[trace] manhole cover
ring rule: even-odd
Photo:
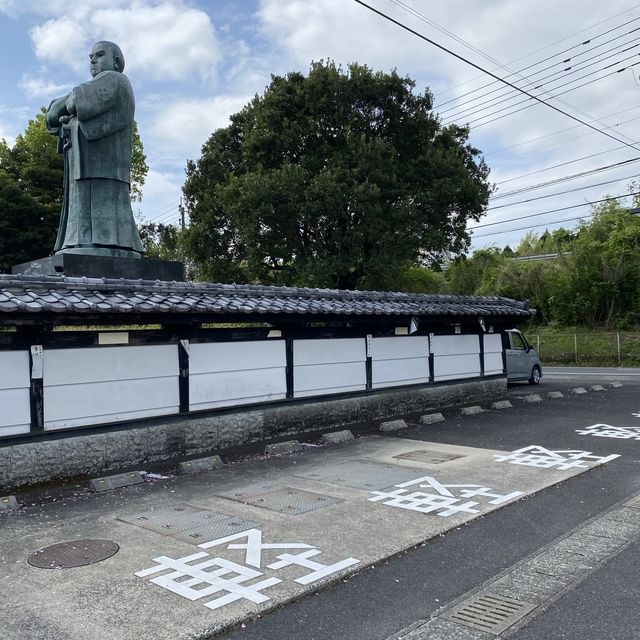
[[[486,592],[477,594],[449,611],[446,617],[451,621],[479,630],[497,635],[501,633],[534,609],[536,605]]]
[[[394,456],[397,459],[418,462],[426,464],[439,464],[451,461],[465,456],[452,454],[440,451],[426,449],[424,450],[417,450]]]
[[[90,565],[107,559],[114,555],[119,549],[119,545],[112,541],[106,540],[84,539],[82,540],[63,542],[40,549],[31,554],[27,560],[30,565],[38,568],[53,569],[62,569]]]

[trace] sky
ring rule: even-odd
[[[365,0],[368,5],[431,41],[425,40],[353,0],[143,0],[125,1],[0,0],[0,134],[10,145],[43,105],[89,79],[88,54],[94,41],[110,40],[120,44],[136,97],[136,116],[149,167],[143,201],[133,206],[140,220],[176,225],[187,159],[198,160],[204,141],[255,95],[263,93],[272,76],[294,71],[307,72],[312,61],[331,59],[344,65],[355,61],[386,73],[393,69],[416,80],[416,91],[431,90],[441,123],[470,124],[470,142],[483,153],[495,189],[486,213],[472,232],[472,248],[516,246],[527,232],[576,227],[579,218],[588,220],[591,202],[627,193],[640,169],[640,5],[626,0],[517,0]],[[528,95],[509,87],[502,80],[521,87]],[[620,202],[632,206],[630,197]]]

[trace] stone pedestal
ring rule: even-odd
[[[76,253],[60,253],[52,256],[13,266],[11,270],[13,274],[35,275],[60,275],[77,277],[141,279],[146,280],[177,281],[181,282],[185,281],[184,263],[161,260],[92,255]]]

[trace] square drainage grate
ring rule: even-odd
[[[399,460],[404,460],[417,462],[425,464],[429,464],[433,465],[440,464],[464,457],[461,455],[452,454],[436,450],[423,449],[408,452],[393,457]]]
[[[211,511],[185,504],[179,504],[174,507],[163,509],[155,509],[135,515],[119,516],[119,520],[185,542],[196,545],[212,540],[241,532],[253,528],[259,527],[260,523],[246,520],[223,513]]]
[[[219,495],[251,505],[290,515],[298,515],[339,503],[344,501],[330,496],[301,490],[289,487],[277,486],[267,490],[258,491],[260,485],[250,485],[249,487],[241,488],[233,492],[227,492]]]
[[[417,469],[410,469],[403,466],[371,462],[364,460],[356,460],[351,462],[325,466],[297,476],[330,484],[372,491],[379,490],[394,485],[421,477],[421,472]]]
[[[444,616],[451,621],[478,630],[497,635],[506,630],[534,609],[537,605],[497,595],[485,591],[475,595],[449,610]]]

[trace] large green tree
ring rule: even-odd
[[[62,155],[57,152],[57,138],[47,132],[44,107],[28,124],[24,133],[17,136],[14,144],[10,147],[4,139],[0,140],[0,171],[2,195],[0,202],[0,227],[8,236],[1,249],[0,264],[16,264],[12,246],[19,247],[18,253],[22,262],[50,255],[54,245],[62,203],[64,162]],[[141,200],[142,189],[148,170],[143,146],[136,124],[134,128],[134,144],[132,154],[132,170],[131,201]],[[35,213],[20,220],[16,218],[16,212],[30,209]],[[30,226],[24,225],[27,219]]]
[[[468,246],[467,221],[480,218],[489,197],[488,170],[478,151],[468,144],[468,129],[453,126],[442,127],[432,110],[432,95],[427,91],[417,95],[414,81],[395,72],[381,73],[354,63],[345,71],[331,62],[315,62],[306,76],[299,72],[274,77],[262,96],[256,96],[242,111],[232,116],[230,126],[216,131],[203,146],[201,159],[188,162],[184,192],[191,222],[187,235],[187,249],[203,277],[211,279],[313,286],[395,289],[407,264],[430,264],[444,251],[460,252]]]

